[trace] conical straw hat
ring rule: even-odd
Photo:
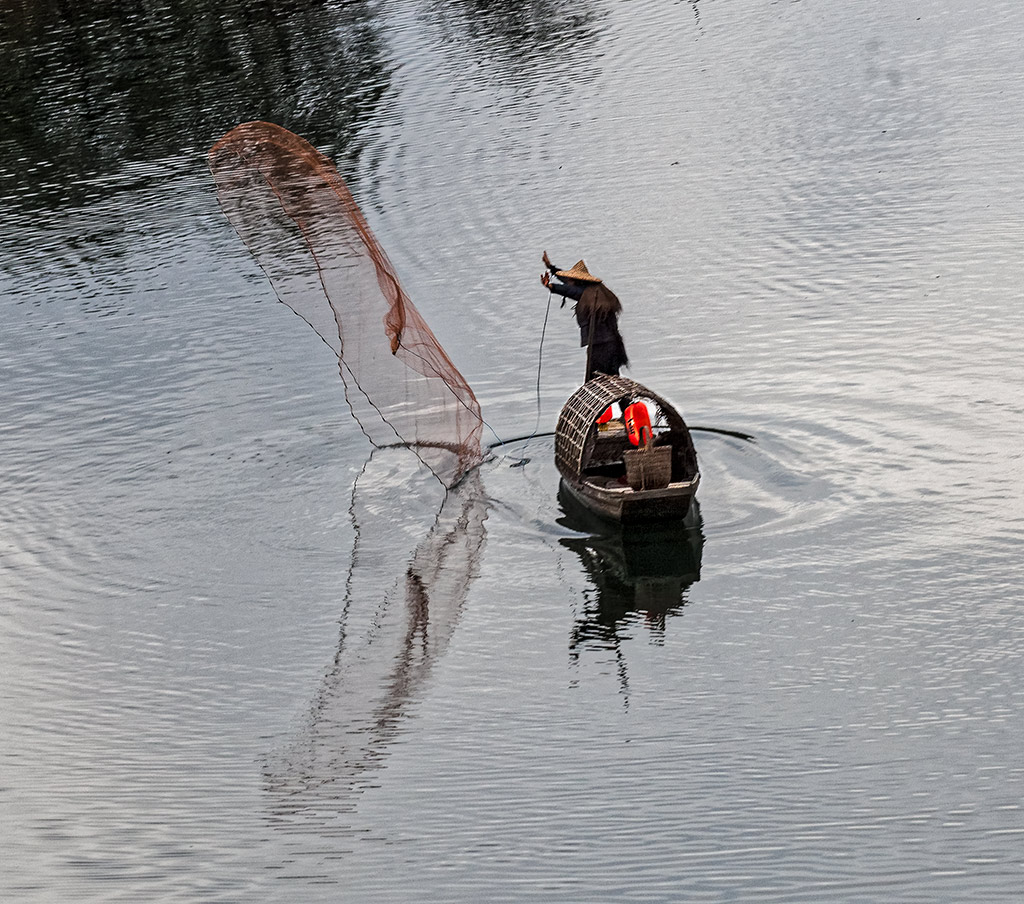
[[[584,282],[602,283],[601,279],[594,276],[589,272],[582,258],[570,270],[564,271],[556,271],[556,276],[565,279],[572,279]]]

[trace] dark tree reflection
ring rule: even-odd
[[[306,136],[315,144],[341,147],[346,157],[358,153],[357,133],[388,86],[390,75],[373,4],[359,0],[340,4],[303,0],[264,3],[251,0],[161,0],[145,3],[107,2],[75,3],[64,0],[8,0],[0,12],[0,55],[5,65],[0,77],[0,117],[6,126],[0,138],[0,192],[7,196],[27,194],[32,204],[74,201],[74,179],[115,173],[128,161],[157,160],[205,149],[217,137],[243,120],[271,120]]]
[[[450,29],[453,35],[468,39],[469,43],[493,58],[519,68],[528,60],[566,58],[585,48],[595,37],[598,13],[589,2],[554,2],[550,0],[529,0],[519,3],[510,3],[499,0],[432,0],[430,7],[432,14]]]
[[[122,187],[121,181],[96,178],[119,174],[128,162],[165,161],[197,152],[242,121],[264,120],[289,128],[343,163],[360,155],[362,129],[371,120],[391,82],[394,65],[383,32],[388,6],[368,0],[170,0],[73,2],[69,0],[0,0],[0,122],[0,197],[27,208],[79,205]],[[457,53],[456,66],[475,61],[482,74],[516,86],[537,84],[537,74],[553,66],[577,79],[586,74],[579,62],[593,51],[597,15],[588,1],[565,5],[543,0],[509,4],[480,0],[424,0],[417,13],[439,24]]]
[[[591,65],[595,53],[601,16],[598,7],[587,0],[557,4],[549,0],[529,0],[523,3],[504,3],[491,0],[428,0],[429,15],[439,26],[445,38],[444,51],[454,72],[461,78],[485,86],[495,94],[497,100],[515,98],[516,105],[521,107],[524,97],[531,96],[541,105],[558,104],[571,88],[595,75],[597,70]]]

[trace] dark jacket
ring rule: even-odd
[[[596,372],[618,375],[621,367],[628,365],[628,358],[622,338],[617,326],[617,319],[621,306],[616,296],[601,283],[583,285],[571,283],[551,282],[548,287],[550,292],[575,300],[574,313],[580,332],[580,347],[589,346],[586,379],[590,379]]]

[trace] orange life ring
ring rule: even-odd
[[[624,411],[624,418],[629,439],[632,445],[636,446],[645,445],[650,442],[652,435],[650,416],[646,405],[641,402],[630,404]]]

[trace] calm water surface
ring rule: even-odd
[[[954,3],[592,2],[507,6],[475,0],[293,5],[261,13],[240,2],[148,5],[133,13],[24,1],[0,12],[0,303],[4,314],[0,489],[0,898],[13,901],[710,901],[1018,901],[1024,872],[1024,675],[1021,235],[1024,228],[1024,7],[1004,0],[973,11]],[[560,504],[550,436],[510,443],[446,499],[408,454],[371,451],[349,415],[331,351],[276,299],[217,207],[204,153],[229,127],[262,117],[296,130],[337,161],[410,293],[479,396],[494,440],[548,431],[584,367],[567,310],[550,310],[537,403],[538,348],[546,311],[540,251],[566,267],[582,256],[621,296],[633,376],[677,402],[690,423],[752,434],[695,433],[704,478],[697,517],[674,535],[625,536],[597,528]]]

